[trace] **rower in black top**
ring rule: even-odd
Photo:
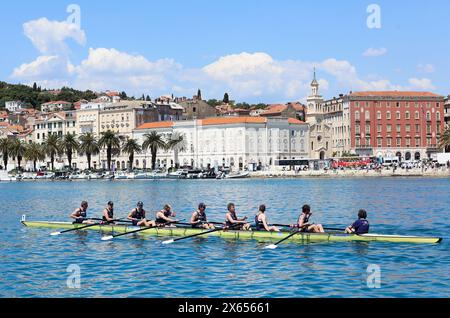
[[[146,212],[143,208],[143,203],[144,202],[140,201],[137,203],[137,207],[132,210],[128,215],[128,219],[132,221],[133,226],[151,227],[155,227],[156,225],[155,221],[149,220],[146,219]]]
[[[192,224],[193,229],[194,228],[201,228],[211,230],[216,228],[213,224],[207,222],[207,217],[205,212],[206,208],[206,206],[203,202],[198,205],[198,210],[193,212],[191,217],[190,224]]]
[[[320,224],[311,224],[309,223],[311,215],[312,215],[311,209],[309,205],[305,204],[302,208],[302,212],[299,217],[297,223],[298,224],[292,225],[290,226],[294,228],[299,228],[300,232],[320,233],[324,233],[324,229],[322,225]]]
[[[114,220],[114,204],[111,200],[107,203],[107,207],[103,210],[102,215],[102,219],[104,223],[112,223]]]
[[[260,205],[258,213],[255,215],[255,219],[256,229],[258,231],[279,232],[280,231],[277,227],[268,225],[268,221],[267,217],[265,213],[266,209],[266,205]]]
[[[81,204],[81,206],[74,211],[70,216],[70,217],[76,221],[72,222],[75,224],[91,224],[95,223],[91,220],[87,220],[87,216],[88,202],[86,201],[82,201]]]
[[[162,210],[156,213],[156,225],[161,227],[169,225],[169,223],[173,223],[177,221],[176,220],[172,218],[176,217],[176,213],[172,211],[172,207],[168,204],[166,204]]]
[[[235,230],[251,231],[251,226],[250,224],[246,222],[247,218],[247,217],[242,218],[238,218],[236,214],[235,208],[235,204],[233,203],[229,203],[227,207],[228,211],[226,215],[226,228],[231,228]]]

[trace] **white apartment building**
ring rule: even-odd
[[[70,110],[72,106],[72,103],[64,101],[53,101],[51,102],[45,103],[41,105],[41,111],[44,112],[50,112],[61,111]]]
[[[160,122],[144,124],[133,131],[133,138],[137,139],[139,143],[143,143],[145,134],[155,131],[164,135],[166,139],[170,138],[171,134],[176,133],[183,135],[186,143],[186,150],[179,153],[176,159],[173,151],[160,150],[157,159],[157,166],[167,168],[174,167],[177,163],[182,166],[189,166],[203,168],[229,167],[234,171],[243,170],[250,165],[264,167],[274,166],[277,159],[300,159],[307,158],[309,154],[309,125],[296,119],[252,117],[216,117],[199,120],[172,122]],[[151,168],[151,153],[147,152],[136,155],[134,166],[141,168]],[[121,167],[126,163],[120,163]]]
[[[25,103],[21,101],[6,101],[5,104],[5,109],[12,113],[15,112],[19,109],[24,108]]]

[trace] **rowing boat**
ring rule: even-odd
[[[433,244],[442,242],[442,238],[434,237],[405,236],[395,235],[367,234],[362,235],[334,233],[300,233],[289,239],[292,241],[303,243],[316,242],[349,242],[353,241],[370,242],[374,241],[379,242],[404,243],[410,243]],[[293,232],[286,231],[282,232],[250,231],[236,231],[231,230],[227,231],[218,231],[204,236],[215,236],[230,239],[250,239],[271,241],[283,239]],[[140,232],[141,235],[171,237],[180,237],[205,232],[207,231],[203,229],[196,229],[188,227],[175,227],[171,228],[152,228]],[[65,229],[72,229],[83,226],[83,224],[75,224],[68,222],[27,221],[23,216],[21,223],[25,226],[32,228]],[[140,227],[129,225],[117,224],[119,225],[98,225],[87,228],[86,230],[110,233],[123,233],[140,229]]]

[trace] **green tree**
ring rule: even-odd
[[[94,135],[91,133],[85,133],[80,136],[79,139],[80,144],[78,150],[80,155],[81,155],[85,154],[87,158],[88,164],[88,169],[91,170],[91,163],[92,157],[93,155],[97,155],[100,151],[100,146],[99,148],[98,142]]]
[[[444,151],[449,151],[450,149],[450,128],[447,128],[440,138],[439,142],[439,146],[440,148],[446,150]]]
[[[157,153],[159,149],[164,149],[166,148],[166,144],[164,140],[162,135],[157,133],[156,131],[153,131],[149,133],[144,135],[144,141],[142,147],[143,150],[146,151],[150,148],[152,164],[152,168],[154,171],[156,167],[156,163]]]
[[[118,134],[110,130],[107,131],[102,133],[100,138],[98,142],[100,148],[106,148],[108,170],[111,170],[111,166],[112,156],[120,153],[121,143],[121,139]]]
[[[62,150],[67,156],[68,161],[70,169],[72,169],[72,160],[74,152],[78,151],[80,145],[78,141],[75,132],[74,134],[68,133],[61,139],[60,146]]]
[[[62,154],[61,143],[61,137],[55,134],[53,134],[49,133],[46,137],[43,144],[44,153],[50,158],[51,165],[51,169],[54,170],[54,163],[56,156],[58,156]]]
[[[34,171],[38,171],[36,166],[38,161],[42,161],[45,160],[45,154],[42,145],[33,142],[31,143],[26,145],[26,149],[24,155],[25,159],[33,162],[33,165]]]
[[[7,170],[8,160],[10,155],[11,147],[12,144],[10,139],[6,138],[2,138],[1,140],[0,138],[0,152],[2,155],[3,160],[4,170]]]
[[[179,152],[184,152],[187,148],[187,143],[182,134],[176,132],[176,133],[171,134],[170,138],[169,139],[166,143],[166,148],[174,151],[174,158],[175,168],[179,168],[178,156]]]
[[[129,169],[133,171],[134,157],[135,153],[137,153],[141,152],[142,148],[136,140],[131,138],[132,139],[129,139],[125,140],[122,146],[122,152],[128,154],[129,156]]]
[[[11,146],[11,156],[12,156],[17,159],[18,165],[19,170],[21,170],[21,164],[22,160],[25,155],[26,149],[26,143],[18,139],[14,139]]]

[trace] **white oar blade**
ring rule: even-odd
[[[61,234],[60,232],[54,232],[49,235],[53,236],[57,236]]]
[[[266,246],[265,245],[265,249],[276,249],[278,246],[274,244]]]
[[[171,244],[175,242],[172,238],[171,240],[167,240],[162,242],[162,244]]]
[[[108,241],[113,239],[115,237],[111,236],[104,236],[100,239],[103,241]]]

